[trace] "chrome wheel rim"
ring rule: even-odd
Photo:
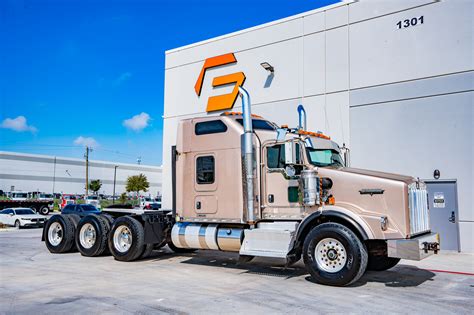
[[[96,231],[93,225],[89,223],[87,223],[82,226],[80,231],[79,236],[80,243],[82,247],[88,249],[92,247],[95,243],[96,239]]]
[[[63,237],[63,230],[61,225],[59,222],[55,222],[51,224],[48,231],[48,239],[50,244],[54,246],[58,246],[61,242]]]
[[[340,241],[333,238],[326,238],[319,241],[315,249],[315,257],[318,267],[322,270],[327,272],[334,273],[339,272],[345,265],[347,261],[347,253],[345,248]]]
[[[120,252],[122,253],[126,253],[130,248],[132,244],[132,234],[130,230],[127,226],[121,226],[115,230],[113,238],[114,244],[115,249]]]

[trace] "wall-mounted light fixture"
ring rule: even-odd
[[[440,177],[440,171],[437,169],[435,169],[433,175],[433,176],[435,179],[439,179]]]
[[[273,75],[274,71],[274,67],[272,66],[267,62],[262,62],[261,65],[264,69],[272,73]]]

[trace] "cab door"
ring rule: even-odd
[[[264,177],[263,184],[264,186],[262,190],[264,197],[262,201],[264,208],[262,212],[263,218],[301,218],[301,209],[299,201],[299,192],[298,188],[299,182],[299,175],[303,167],[301,154],[300,143],[294,143],[292,150],[288,150],[288,145],[286,149],[284,143],[265,146],[263,152],[264,161],[262,169],[262,173]],[[288,163],[287,154],[294,154],[295,159],[294,163]]]

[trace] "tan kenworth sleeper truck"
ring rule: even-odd
[[[108,248],[116,260],[129,261],[148,256],[152,250],[167,245],[177,253],[203,249],[238,252],[242,261],[247,261],[257,256],[283,258],[289,266],[302,258],[311,275],[318,283],[337,286],[345,286],[357,281],[367,270],[386,270],[396,265],[402,259],[421,260],[439,251],[439,236],[430,230],[426,185],[414,177],[349,168],[349,152],[345,147],[341,148],[325,134],[306,131],[306,114],[302,106],[298,106],[299,124],[297,128],[281,127],[261,117],[251,114],[250,97],[243,88],[239,88],[242,99],[243,113],[227,112],[220,115],[181,120],[177,132],[177,144],[172,150],[173,209],[156,211],[125,209],[104,209],[101,215],[54,215],[44,227],[43,238],[49,250],[54,253],[66,252],[76,248],[85,256],[99,256]]]

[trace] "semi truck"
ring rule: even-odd
[[[439,235],[430,230],[426,185],[417,178],[349,167],[349,151],[321,132],[309,132],[306,127],[306,113],[303,106],[298,107],[299,123],[297,127],[279,126],[263,117],[252,115],[248,91],[239,87],[243,112],[225,112],[218,116],[197,117],[180,121],[177,132],[177,143],[172,149],[173,207],[168,210],[150,211],[135,209],[104,209],[100,215],[55,215],[45,224],[42,237],[51,253],[62,253],[77,249],[83,256],[97,256],[109,251],[117,261],[132,261],[149,255],[152,251],[167,244],[176,253],[204,250],[218,250],[238,253],[244,262],[256,257],[284,258],[288,266],[302,259],[313,279],[322,285],[345,286],[354,283],[368,270],[386,270],[393,267],[402,259],[421,260],[439,251]]]
[[[19,192],[15,191],[10,193],[10,197],[8,199],[4,199],[0,200],[0,210],[7,208],[17,208],[19,207],[30,208],[36,212],[45,215],[49,214],[50,211],[53,211],[54,207],[54,201],[51,199],[42,199],[30,197],[27,192]]]

